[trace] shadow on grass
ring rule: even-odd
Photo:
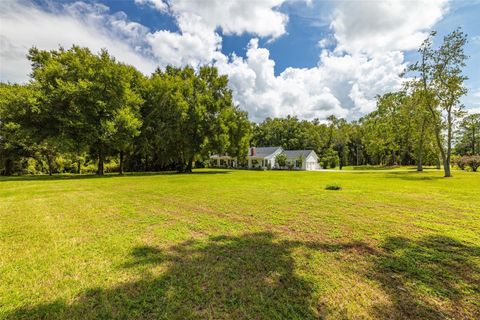
[[[48,181],[61,180],[94,179],[120,178],[129,177],[155,176],[164,175],[200,175],[223,174],[227,174],[232,172],[228,170],[204,170],[200,171],[194,171],[191,173],[179,173],[175,171],[149,172],[128,172],[120,176],[118,173],[109,173],[101,176],[94,174],[55,174],[51,176],[47,175],[35,175],[13,176],[0,176],[0,182],[25,181]]]
[[[345,319],[353,316],[344,314],[342,309],[320,303],[321,299],[315,291],[316,283],[298,275],[292,255],[296,248],[325,252],[348,252],[354,259],[366,259],[372,263],[367,277],[377,283],[391,303],[374,305],[367,311],[374,319],[441,319],[450,318],[473,319],[479,315],[479,280],[480,272],[478,263],[480,248],[467,246],[447,237],[432,236],[415,241],[404,238],[388,238],[381,251],[359,241],[338,244],[279,240],[273,233],[261,232],[239,236],[226,236],[212,237],[205,241],[190,240],[175,246],[166,251],[150,246],[134,247],[130,256],[120,268],[133,269],[139,272],[140,279],[111,288],[95,288],[82,293],[71,302],[60,301],[17,309],[6,316],[6,319],[320,319],[332,314]],[[349,305],[355,301],[341,301]],[[153,273],[161,271],[160,275]]]
[[[387,319],[480,319],[480,247],[466,245],[449,237],[435,235],[425,237],[418,240],[412,240],[402,237],[391,237],[386,240],[383,246],[385,253],[379,257],[373,278],[380,283],[383,289],[390,297],[391,305],[376,305],[376,318]]]
[[[278,241],[273,234],[266,232],[242,235],[238,237],[224,236],[211,238],[206,241],[187,241],[172,248],[167,253],[150,246],[134,248],[130,258],[121,268],[135,268],[143,271],[141,280],[106,289],[101,288],[91,289],[77,297],[72,304],[61,301],[20,309],[8,315],[6,319],[212,319],[318,319],[324,311],[312,296],[313,290],[312,284],[295,273],[294,259],[290,256],[293,249],[300,246],[308,246],[315,248],[315,244],[285,241]],[[159,276],[152,276],[151,269],[160,266],[166,270]],[[337,251],[343,247],[326,245],[323,249]]]

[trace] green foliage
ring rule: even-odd
[[[279,167],[281,168],[285,168],[287,164],[287,157],[285,153],[282,153],[278,155],[275,160]]]
[[[325,150],[323,154],[320,155],[320,163],[323,169],[332,168],[332,169],[339,165],[339,157],[337,151],[336,151],[331,148],[330,148],[326,150]]]
[[[85,162],[84,154],[98,162],[97,173],[102,175],[105,170],[104,163],[111,157],[120,157],[117,169],[122,174],[125,160],[129,169],[138,170],[175,168],[181,171],[190,171],[195,160],[202,162],[212,153],[227,153],[244,162],[251,135],[251,126],[246,113],[233,105],[227,77],[219,75],[216,68],[209,66],[201,67],[197,72],[189,67],[181,69],[169,67],[164,71],[159,70],[147,79],[133,67],[118,62],[104,50],[96,54],[85,48],[75,47],[48,51],[31,48],[28,55],[32,65],[32,80],[30,85],[16,85],[0,84],[0,170],[3,175],[22,171],[20,161],[31,156],[46,165],[48,173],[79,171]],[[65,154],[76,157],[76,167],[65,163]]]
[[[296,159],[298,167],[301,168],[303,164],[305,159],[304,159],[303,155],[301,155]]]
[[[10,175],[21,172],[23,165],[19,162],[34,155],[38,147],[34,139],[37,133],[30,124],[34,124],[36,120],[36,115],[38,112],[38,93],[33,85],[13,85],[0,83],[0,173],[6,175]]]
[[[464,155],[469,154],[475,155],[476,154],[480,154],[480,113],[475,113],[477,114],[472,114],[465,117],[463,119],[459,124],[458,137],[455,147],[456,154]]]
[[[441,156],[444,169],[445,177],[451,177],[450,167],[452,146],[454,135],[453,129],[461,117],[463,106],[460,102],[461,97],[468,93],[463,83],[467,78],[462,74],[462,70],[466,63],[467,56],[464,51],[464,47],[467,41],[467,35],[459,28],[444,37],[443,42],[437,50],[433,46],[433,42],[436,32],[431,32],[430,36],[424,41],[419,49],[421,60],[409,68],[418,75],[411,81],[413,86],[418,88],[423,106],[429,112],[430,120],[434,128],[434,134],[437,146]]]
[[[37,88],[41,93],[41,108],[37,118],[41,133],[38,137],[45,146],[45,150],[77,152],[88,148],[91,154],[98,158],[98,173],[103,175],[103,164],[106,157],[118,151],[124,151],[138,133],[141,122],[138,113],[139,108],[142,102],[140,95],[136,92],[135,84],[142,75],[132,67],[119,63],[104,50],[97,54],[91,53],[89,49],[74,46],[70,49],[66,50],[62,48],[50,51],[44,51],[33,48],[29,51],[28,57],[33,66],[32,76]],[[54,155],[50,153],[47,157],[49,163]]]
[[[303,120],[301,121],[296,117],[287,116],[286,118],[267,118],[262,123],[255,125],[252,139],[254,145],[262,147],[263,146],[280,146],[287,150],[291,150],[312,149],[319,153],[321,149],[327,144],[326,125],[318,123],[318,120],[310,121]]]
[[[216,68],[204,66],[196,73],[190,66],[182,69],[169,67],[164,71],[158,70],[146,82],[143,91],[144,103],[142,111],[145,119],[137,145],[136,152],[137,157],[145,159],[146,167],[152,166],[156,169],[173,168],[186,172],[191,171],[193,162],[206,160],[211,153],[227,153],[240,159],[245,159],[250,135],[250,124],[246,114],[233,105],[231,93],[227,86],[228,80],[226,76],[220,76]],[[155,163],[147,164],[147,158],[152,159]]]

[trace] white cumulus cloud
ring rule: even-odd
[[[431,27],[442,18],[447,9],[447,0],[380,0],[354,1],[340,1],[335,3],[335,8],[331,25],[335,32],[335,37],[338,43],[337,50],[344,50],[351,53],[358,52],[366,52],[371,53],[380,51],[403,50],[415,49],[426,37]]]
[[[285,34],[285,28],[288,21],[288,16],[278,11],[278,9],[285,0],[238,1],[234,0],[170,0],[166,1],[158,0],[135,0],[136,3],[149,5],[163,12],[170,12],[177,18],[180,25],[187,23],[185,20],[194,18],[198,23],[202,23],[204,27],[213,31],[220,28],[224,34],[234,34],[239,35],[245,33],[252,33],[262,37],[278,37]]]
[[[27,80],[30,70],[30,66],[26,56],[29,48],[35,46],[41,49],[56,49],[60,45],[69,47],[74,44],[91,48],[95,52],[106,47],[111,54],[121,61],[134,65],[145,73],[155,70],[155,63],[144,55],[137,46],[141,42],[147,31],[143,25],[127,21],[125,14],[108,15],[108,7],[98,4],[88,4],[79,2],[59,7],[47,12],[28,2],[0,1],[0,18],[1,22],[0,33],[0,81],[22,82]]]
[[[352,55],[338,56],[324,51],[318,66],[313,68],[288,68],[276,77],[274,71],[274,61],[269,58],[269,51],[265,48],[258,48],[258,39],[251,39],[245,59],[233,55],[229,60],[225,57],[217,61],[216,65],[221,73],[227,74],[237,103],[248,111],[254,121],[259,121],[268,116],[283,117],[289,115],[294,115],[304,119],[325,118],[330,115],[334,115],[338,117],[350,117],[372,111],[375,106],[375,95],[400,88],[402,81],[398,74],[404,69],[403,54],[399,52],[391,52],[371,57],[364,55]]]

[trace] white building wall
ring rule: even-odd
[[[312,152],[305,160],[305,168],[302,170],[309,170],[307,171],[315,170],[319,170],[320,168],[320,166],[318,162],[318,157],[316,157]]]

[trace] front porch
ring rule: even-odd
[[[251,169],[272,169],[272,161],[268,159],[263,158],[259,158],[249,157],[248,162],[248,168]]]
[[[210,160],[210,166],[221,168],[237,168],[238,164],[237,160],[231,157],[227,156],[221,156]]]

